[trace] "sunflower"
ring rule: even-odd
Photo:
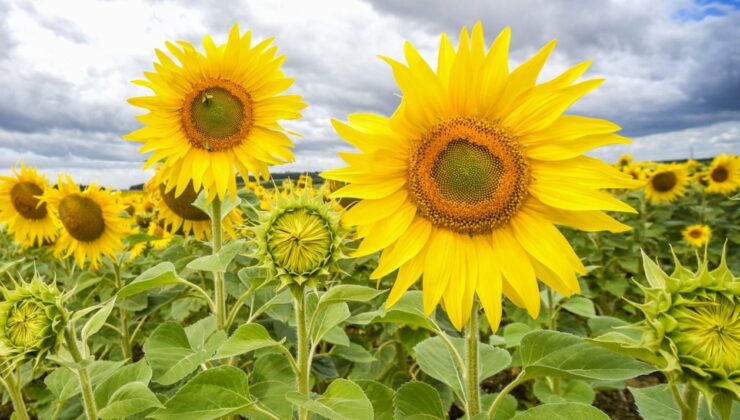
[[[737,190],[740,186],[740,161],[737,156],[733,156],[724,154],[715,157],[707,171],[706,177],[707,185],[706,192],[711,193],[716,193],[728,195]]]
[[[299,95],[279,95],[291,86],[294,79],[285,77],[280,67],[286,57],[277,55],[271,38],[252,46],[251,32],[240,35],[239,27],[234,24],[226,44],[217,46],[208,34],[203,41],[205,53],[199,52],[188,42],[166,43],[167,48],[178,63],[160,50],[155,50],[160,63],[155,63],[155,72],[145,72],[146,79],[134,82],[153,90],[154,96],[130,98],[129,103],[150,111],[138,118],[144,127],[127,135],[126,139],[144,143],[140,152],[153,152],[147,161],[146,168],[161,161],[168,187],[167,192],[174,189],[176,196],[182,195],[190,184],[197,190],[206,189],[209,201],[217,196],[222,200],[227,190],[234,198],[237,192],[235,167],[246,181],[249,173],[267,178],[269,165],[293,161],[292,142],[278,121],[299,118],[305,105]]]
[[[131,220],[120,216],[125,210],[125,205],[117,198],[118,194],[102,188],[96,184],[91,184],[82,191],[69,175],[58,177],[58,190],[48,189],[41,198],[55,213],[64,228],[55,246],[55,254],[66,258],[72,255],[79,266],[84,269],[86,258],[94,270],[99,267],[102,255],[114,259],[116,253],[123,249],[123,239],[133,231],[129,225]]]
[[[436,73],[409,42],[404,46],[408,65],[387,58],[403,95],[398,109],[391,118],[365,114],[350,115],[348,124],[332,121],[338,134],[361,151],[339,154],[350,166],[322,173],[325,178],[349,183],[331,195],[362,199],[344,215],[344,223],[358,226],[357,233],[363,240],[356,252],[357,257],[383,250],[378,266],[371,277],[377,279],[399,270],[386,304],[391,307],[421,275],[424,311],[429,315],[441,301],[453,324],[459,329],[468,321],[476,293],[494,330],[501,319],[501,292],[535,318],[541,309],[537,277],[565,296],[580,291],[576,273],[586,273],[583,265],[555,223],[590,231],[624,231],[630,228],[607,215],[602,210],[634,212],[630,207],[600,189],[640,185],[607,163],[581,154],[597,146],[630,141],[613,133],[620,128],[609,121],[563,114],[567,107],[602,83],[601,79],[572,84],[590,66],[588,62],[576,66],[548,82],[536,85],[537,76],[555,45],[554,40],[513,72],[508,71],[509,28],[504,29],[487,52],[482,27],[477,23],[470,38],[464,27],[457,51],[443,33]]]
[[[648,199],[655,204],[671,202],[684,195],[686,186],[689,181],[688,170],[684,165],[674,164],[663,164],[658,166],[651,174],[645,187],[645,193]]]
[[[648,177],[644,169],[640,165],[633,163],[631,163],[621,167],[621,171],[626,174],[630,175],[634,180],[643,181]]]
[[[621,167],[631,164],[633,161],[633,156],[629,154],[625,154],[621,156],[620,157],[617,163],[618,166]]]
[[[21,164],[20,168],[16,167],[12,169],[14,176],[0,176],[0,224],[6,224],[8,233],[12,233],[15,239],[22,247],[39,246],[45,243],[52,243],[57,237],[58,220],[49,212],[45,203],[40,203],[39,199],[42,194],[49,189],[47,179],[43,174],[39,174],[35,168]]]
[[[711,236],[711,230],[709,226],[700,224],[692,225],[683,230],[682,233],[684,240],[691,245],[698,248],[703,246],[710,240]]]

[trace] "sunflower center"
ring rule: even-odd
[[[101,237],[105,229],[105,222],[103,216],[101,207],[92,199],[76,194],[65,196],[60,202],[59,207],[59,216],[67,232],[74,238],[83,242],[91,242]]]
[[[10,340],[15,346],[22,347],[30,347],[37,343],[42,335],[44,327],[48,324],[46,315],[42,307],[35,302],[29,299],[25,299],[18,302],[10,309],[6,323],[6,332]]]
[[[675,187],[677,183],[677,179],[676,175],[672,172],[661,172],[655,175],[654,175],[651,182],[655,190],[659,192],[666,192],[670,191]]]
[[[176,197],[175,194],[176,190],[174,188],[168,192],[165,192],[165,184],[160,184],[160,192],[164,202],[171,211],[183,219],[190,221],[205,221],[210,220],[209,216],[204,212],[192,204],[196,199],[198,194],[192,184],[193,183],[189,183],[184,192],[180,195]]]
[[[470,117],[456,117],[441,122],[416,141],[409,159],[409,191],[421,214],[437,226],[467,234],[485,234],[509,221],[522,205],[526,197],[530,176],[528,164],[520,146],[508,131],[497,123]]]
[[[697,239],[701,237],[702,235],[701,231],[697,230],[693,230],[689,232],[689,235],[693,238],[697,238]]]
[[[298,209],[287,211],[275,219],[268,233],[267,247],[270,254],[278,266],[290,273],[298,275],[310,275],[322,268],[331,250],[332,242],[332,234],[326,220],[318,214],[307,209]]]
[[[729,173],[727,169],[727,168],[720,166],[712,170],[711,175],[710,175],[713,181],[716,182],[725,182],[729,177]]]
[[[34,183],[28,182],[19,182],[11,188],[10,197],[12,203],[17,212],[21,214],[24,218],[32,220],[39,220],[45,218],[47,215],[46,203],[42,203],[39,207],[39,201],[38,197],[43,193],[43,189]]]
[[[181,112],[182,125],[190,143],[197,148],[209,151],[222,151],[229,150],[242,142],[247,135],[253,123],[252,103],[250,96],[242,86],[224,79],[214,79],[196,84],[186,96]]]

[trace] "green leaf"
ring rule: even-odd
[[[229,265],[241,250],[246,242],[245,240],[237,240],[227,244],[215,254],[200,257],[188,263],[186,267],[190,269],[195,270],[225,273]]]
[[[582,316],[586,318],[592,318],[596,316],[595,309],[592,301],[591,300],[581,296],[575,296],[563,302],[561,306],[566,310],[574,314]]]
[[[311,327],[310,336],[315,343],[319,343],[328,332],[333,328],[337,326],[351,316],[347,303],[342,302],[329,305],[317,312]]]
[[[619,332],[626,331],[623,329],[615,330],[618,327],[623,327],[629,325],[628,322],[618,318],[606,316],[598,316],[588,320],[587,323],[591,331],[591,336],[596,337],[617,330]],[[639,337],[637,337],[638,341]]]
[[[164,385],[170,385],[184,378],[195,370],[199,365],[207,360],[210,355],[204,350],[197,350],[193,349],[184,330],[180,324],[173,322],[165,322],[157,327],[143,345],[146,359],[152,369],[154,381]]]
[[[532,331],[532,327],[526,324],[519,322],[515,322],[505,326],[503,329],[503,335],[505,346],[508,348],[515,347],[520,345],[522,338],[528,333]]]
[[[289,401],[310,411],[331,420],[373,420],[373,408],[372,404],[360,386],[349,380],[345,379],[335,379],[328,387],[325,392],[316,399],[309,398],[297,392],[290,392],[284,397]]]
[[[286,357],[281,354],[267,354],[256,359],[253,370],[250,385],[250,391],[253,398],[257,399],[262,407],[267,409],[282,419],[291,417],[293,409],[292,404],[286,404],[285,396],[287,393],[296,389],[295,381],[296,381],[292,368]],[[249,419],[266,419],[269,418],[253,410],[249,410]]]
[[[409,291],[394,305],[388,309],[380,309],[356,315],[350,319],[351,324],[364,325],[371,323],[391,323],[424,328],[430,331],[436,331],[435,324],[422,312],[422,295],[420,291]]]
[[[132,282],[121,289],[116,295],[120,298],[124,298],[156,288],[173,285],[186,282],[186,281],[177,275],[174,264],[167,262],[163,262],[147,270],[140,275]]]
[[[80,392],[79,380],[75,372],[66,367],[60,367],[55,370],[44,379],[44,382],[58,401],[65,401],[76,395]],[[89,365],[89,369],[91,385],[96,385],[104,381],[116,372],[125,363],[122,361],[94,361]]]
[[[99,410],[98,414],[102,419],[127,417],[155,407],[163,407],[153,392],[142,382],[130,382],[117,389],[111,396],[108,404]]]
[[[355,382],[361,387],[373,406],[374,416],[374,420],[393,420],[394,416],[394,408],[393,403],[394,395],[394,391],[390,388],[378,382],[370,380],[360,380]]]
[[[364,347],[356,343],[350,343],[349,346],[335,346],[332,350],[332,354],[338,357],[357,363],[372,363],[377,359]]]
[[[627,356],[615,353],[573,335],[555,331],[539,330],[528,333],[522,340],[519,352],[525,378],[533,378],[547,376],[554,376],[577,379],[598,380],[624,380],[652,372],[655,368]]]
[[[595,397],[595,393],[591,385],[585,381],[577,380],[561,380],[560,385],[560,393],[557,394],[552,390],[549,379],[538,379],[535,383],[533,389],[534,396],[543,403],[554,403],[573,402],[587,404],[591,404]]]
[[[146,385],[151,379],[152,373],[151,369],[144,359],[132,364],[126,365],[119,369],[99,385],[95,390],[95,399],[97,407],[105,407],[109,402],[113,394],[120,388],[126,384],[134,382],[140,382]]]
[[[544,404],[530,409],[513,417],[513,420],[571,420],[575,419],[582,420],[610,420],[607,415],[593,406],[577,403],[559,403],[555,404]]]
[[[226,194],[221,203],[221,222],[228,216],[230,212],[240,204],[241,200],[238,195],[234,200],[230,194]],[[205,194],[205,190],[201,190],[197,198],[192,204],[197,208],[201,210],[207,214],[212,221],[213,219],[212,203],[207,203]]]
[[[102,328],[110,314],[115,304],[116,299],[114,295],[107,303],[103,304],[100,308],[84,325],[81,332],[81,336],[83,343],[86,343],[88,339]]]
[[[334,303],[354,301],[352,302],[368,302],[379,295],[385,292],[385,290],[380,290],[368,287],[357,285],[347,284],[333,287],[323,294],[319,300],[319,307],[328,305]]]
[[[516,398],[509,394],[506,394],[502,402],[497,408],[493,420],[510,420],[516,413],[518,404]],[[475,420],[487,420],[488,418],[487,414],[496,397],[498,396],[498,392],[493,394],[484,394],[481,398],[482,413],[472,418]]]
[[[414,419],[418,420],[429,419],[445,419],[445,415],[439,394],[432,386],[423,382],[407,382],[398,389],[393,400],[394,406],[394,419],[399,420]]]
[[[672,420],[681,418],[681,413],[677,404],[669,387],[665,385],[660,385],[647,388],[628,388],[633,397],[638,408],[639,413],[644,420]]]
[[[215,419],[237,413],[255,403],[250,397],[247,374],[242,370],[232,366],[221,366],[201,372],[182,387],[165,403],[164,408],[158,410],[151,414],[150,417],[166,420],[204,420]]]
[[[250,352],[259,349],[279,345],[280,343],[271,338],[268,331],[260,324],[253,323],[240,326],[221,346],[211,360],[236,356]]]

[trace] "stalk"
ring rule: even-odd
[[[77,364],[77,372],[84,403],[85,411],[88,420],[97,420],[98,418],[94,395],[89,374],[86,367],[82,366],[84,361],[71,328],[67,328],[65,331],[65,337],[68,349],[74,360]]]
[[[697,420],[698,416],[699,400],[699,394],[696,388],[689,384],[685,384],[685,390],[683,399],[685,404],[685,408],[681,406],[681,420]]]
[[[11,371],[8,375],[2,378],[3,381],[8,393],[13,406],[15,417],[19,420],[30,420],[20,387],[20,378],[14,378],[15,372]]]
[[[215,297],[215,313],[217,320],[218,329],[224,329],[226,325],[226,302],[224,278],[222,273],[215,271],[213,273]],[[221,202],[217,196],[212,203],[212,252],[215,256],[221,249],[223,239],[222,232]]]
[[[474,302],[471,315],[468,322],[465,332],[466,337],[465,342],[465,361],[466,371],[465,375],[466,389],[466,413],[469,419],[480,413],[480,394],[478,364],[479,354],[478,343],[479,339],[478,316],[477,304]]]
[[[128,360],[133,362],[133,354],[131,344],[131,339],[129,331],[129,314],[127,310],[123,308],[119,308],[120,327],[121,337],[121,347],[124,358],[124,360]],[[115,285],[118,291],[123,287],[120,271],[120,267],[118,263],[114,262]]]
[[[297,348],[298,392],[307,397],[309,396],[310,360],[310,348],[307,329],[305,307],[305,296],[302,286],[295,294],[294,303],[296,316]],[[299,420],[309,420],[309,412],[303,407],[299,407]]]
[[[549,330],[553,331],[557,330],[557,312],[555,311],[555,307],[552,288],[546,286],[548,300]],[[548,380],[550,384],[552,390],[555,395],[560,395],[560,379],[556,377],[549,377]]]
[[[497,395],[488,412],[487,416],[488,420],[493,420],[495,415],[498,408],[503,402],[506,396],[515,388],[523,382],[524,382],[524,378],[522,373],[521,373],[511,382]]]

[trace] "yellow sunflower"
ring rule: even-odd
[[[706,178],[707,183],[706,192],[711,193],[717,193],[727,195],[731,194],[740,187],[740,159],[736,156],[722,154],[715,157],[707,171]]]
[[[159,238],[157,239],[153,239],[147,242],[141,242],[134,245],[129,251],[129,256],[128,261],[131,262],[135,260],[144,253],[148,246],[150,246],[154,249],[160,250],[166,248],[171,242],[174,235],[163,228],[163,227],[156,223],[149,223],[146,234]]]
[[[630,141],[613,133],[620,128],[610,121],[562,114],[572,103],[601,84],[601,79],[572,84],[589,67],[589,61],[578,65],[546,83],[536,85],[537,76],[555,45],[554,40],[514,71],[508,72],[509,29],[504,29],[487,51],[481,26],[478,22],[469,37],[467,29],[462,30],[457,51],[443,34],[436,73],[409,42],[405,46],[406,65],[386,57],[402,93],[400,106],[391,118],[365,114],[350,115],[348,124],[332,121],[339,135],[359,149],[360,153],[340,153],[350,167],[326,171],[323,177],[349,183],[333,193],[333,197],[351,197],[363,199],[346,212],[344,223],[358,226],[357,233],[363,240],[355,254],[361,256],[384,250],[372,278],[380,278],[398,269],[398,274],[386,305],[393,305],[421,275],[424,311],[429,315],[441,301],[453,324],[459,329],[468,321],[476,293],[494,330],[501,319],[501,292],[535,318],[541,309],[537,277],[565,296],[580,291],[576,273],[586,273],[581,261],[555,225],[561,224],[589,231],[624,231],[630,228],[607,215],[602,210],[634,212],[630,207],[600,189],[632,187],[638,184],[611,165],[581,154],[595,147]]]
[[[688,170],[685,165],[675,164],[661,164],[651,173],[645,187],[645,193],[648,199],[655,204],[671,202],[684,195],[686,186],[689,181]]]
[[[708,243],[711,237],[711,230],[709,226],[705,225],[698,224],[696,225],[692,225],[683,230],[682,234],[685,241],[691,245],[695,247],[699,248],[703,246]]]
[[[59,223],[53,214],[49,212],[45,203],[40,203],[39,198],[49,188],[47,179],[44,174],[39,174],[36,168],[26,166],[21,163],[20,168],[16,167],[12,169],[14,176],[0,176],[0,224],[6,224],[8,233],[13,234],[15,240],[24,248],[35,246],[40,246],[45,243],[53,243],[56,238]]]
[[[639,181],[643,181],[647,178],[647,174],[643,168],[639,164],[631,163],[621,167],[621,171],[626,174],[630,175],[633,179]]]
[[[55,254],[66,258],[72,255],[79,266],[84,269],[86,258],[93,269],[98,269],[103,255],[114,259],[116,253],[123,249],[123,239],[133,231],[129,225],[131,220],[120,216],[125,210],[125,206],[117,197],[118,193],[114,193],[95,184],[91,184],[82,191],[69,175],[63,176],[58,177],[58,190],[48,189],[40,200],[49,206],[59,219],[63,227],[55,246]]]
[[[140,152],[153,152],[147,161],[146,167],[162,161],[163,176],[167,179],[168,191],[173,190],[178,197],[192,184],[196,190],[207,189],[209,201],[217,195],[222,199],[227,191],[235,198],[237,189],[235,167],[246,181],[249,175],[268,177],[268,165],[293,161],[292,142],[279,121],[299,118],[305,105],[299,95],[279,95],[291,86],[294,80],[285,76],[280,68],[286,57],[276,55],[277,48],[272,45],[272,38],[253,45],[250,31],[241,36],[238,26],[234,24],[226,44],[217,46],[208,34],[203,40],[204,54],[187,42],[166,43],[167,48],[177,62],[161,50],[155,50],[160,63],[155,63],[155,72],[145,72],[146,79],[134,82],[153,90],[154,96],[130,98],[129,103],[150,110],[137,118],[145,126],[123,137],[127,139],[144,143]]]
[[[633,161],[633,156],[629,154],[625,154],[621,156],[620,157],[617,164],[620,168],[621,167],[631,164]]]

